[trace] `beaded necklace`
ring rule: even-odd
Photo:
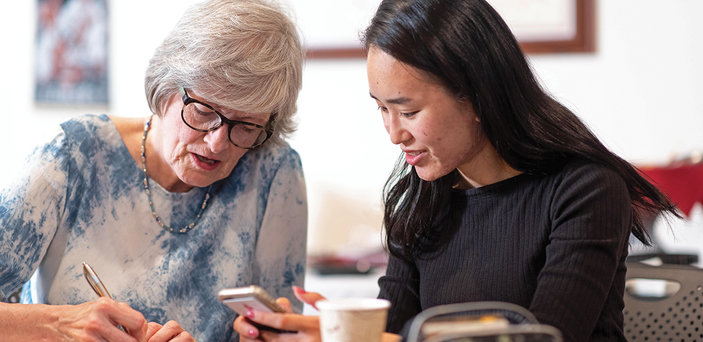
[[[206,208],[210,197],[210,190],[212,186],[209,186],[200,209],[193,222],[179,229],[174,228],[165,224],[155,210],[151,195],[151,192],[149,184],[149,178],[147,174],[146,163],[146,155],[145,148],[147,136],[153,116],[151,116],[144,126],[144,131],[141,143],[141,164],[144,175],[144,187],[148,200],[152,215],[161,228],[173,232],[184,234],[193,229],[199,221],[203,212]]]

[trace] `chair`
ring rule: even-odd
[[[624,333],[628,341],[703,341],[703,269],[688,265],[664,264],[660,266],[653,266],[637,262],[627,262],[626,289],[624,297]]]
[[[537,319],[526,309],[514,304],[502,302],[468,302],[436,306],[423,311],[414,318],[409,327],[407,337],[407,342],[437,342],[460,341],[483,342],[495,341],[534,342],[562,342],[561,333],[554,327],[538,323]]]

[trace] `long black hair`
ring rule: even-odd
[[[625,180],[632,201],[633,211],[632,233],[645,244],[650,244],[649,235],[640,216],[642,212],[657,213],[664,210],[676,216],[680,215],[670,200],[653,185],[641,176],[636,168],[607,149],[576,115],[545,92],[535,78],[514,36],[497,12],[485,0],[383,0],[362,38],[367,49],[372,46],[379,48],[399,61],[435,76],[458,98],[467,99],[472,103],[486,137],[502,158],[513,168],[528,174],[543,175],[554,172],[573,159],[582,159],[606,166],[618,173]],[[394,254],[407,257],[422,252],[423,239],[432,240],[433,223],[438,221],[451,203],[451,188],[459,178],[456,170],[445,176],[430,182],[421,180],[413,168],[399,160],[384,189],[386,244]]]

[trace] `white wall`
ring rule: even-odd
[[[703,10],[703,0],[600,0],[597,9],[598,50],[595,54],[539,55],[530,57],[533,67],[547,89],[581,116],[610,148],[628,160],[639,163],[661,163],[675,155],[703,149],[703,103],[699,100],[703,91],[703,41],[699,37],[703,30],[703,22],[696,18]],[[381,188],[399,152],[387,139],[374,104],[368,97],[364,59],[349,60],[310,60],[306,63],[303,89],[299,101],[299,130],[290,142],[302,155],[308,185],[310,209],[310,251],[316,253],[351,245],[361,248],[377,246],[380,240],[380,210]],[[29,0],[6,3],[0,26],[3,37],[0,59],[0,142],[5,149],[7,161],[27,150],[36,138],[47,135],[51,127],[71,116],[87,112],[103,112],[118,116],[145,116],[149,114],[143,93],[143,71],[154,48],[193,0],[110,0],[111,40],[110,50],[111,104],[109,108],[36,107],[32,101],[32,67],[36,1]],[[19,163],[2,163],[0,176],[21,170]]]

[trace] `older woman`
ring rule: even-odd
[[[285,135],[293,131],[292,118],[300,85],[303,54],[295,27],[279,8],[264,0],[213,0],[191,7],[157,50],[147,69],[145,84],[147,98],[153,115],[137,119],[87,115],[64,122],[55,138],[35,151],[23,176],[0,193],[0,294],[4,297],[25,284],[21,303],[0,305],[0,335],[23,340],[93,338],[113,341],[187,339],[191,336],[204,341],[235,341],[232,325],[235,314],[217,300],[216,292],[222,288],[255,284],[278,296],[291,297],[291,284],[303,284],[307,219],[305,187],[299,155],[284,142]],[[81,264],[84,260],[94,267],[117,302],[97,298],[83,278]]]

